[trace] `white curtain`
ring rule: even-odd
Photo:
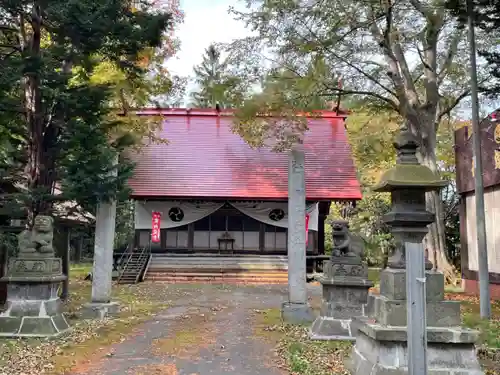
[[[288,202],[229,202],[232,205],[244,214],[258,221],[271,225],[284,228],[288,228],[288,217],[287,213],[288,209]],[[318,231],[318,203],[314,203],[306,206],[306,212],[309,213],[309,230]]]
[[[223,206],[225,202],[203,202],[181,201],[136,201],[135,206],[135,229],[151,229],[152,225],[152,212],[161,212],[161,219],[160,228],[165,229],[179,227],[192,223],[212,214]]]

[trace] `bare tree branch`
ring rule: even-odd
[[[422,40],[423,48],[424,64],[425,84],[424,82],[426,93],[426,105],[434,111],[438,106],[440,100],[437,70],[437,49],[439,34],[443,24],[443,17],[438,15],[431,15],[426,18],[426,24]]]
[[[443,117],[449,115],[454,108],[465,98],[470,95],[470,89],[465,89],[461,94],[454,98],[454,100],[449,105],[444,108],[438,113],[437,118],[438,123],[440,122]]]
[[[395,102],[389,98],[385,97],[384,96],[370,91],[352,90],[345,90],[338,88],[329,88],[333,92],[326,92],[318,95],[322,96],[345,95],[364,95],[373,97],[382,101],[389,105],[393,109],[396,111],[399,111],[399,104]]]
[[[407,102],[407,99],[405,87],[399,67],[398,61],[393,52],[391,46],[392,20],[392,5],[389,0],[385,10],[385,14],[386,26],[384,31],[380,30],[380,29],[375,21],[378,17],[372,5],[370,9],[369,17],[374,21],[370,26],[370,30],[374,39],[378,41],[379,45],[383,50],[383,52],[389,67],[389,71],[388,73],[395,87],[396,91],[395,95],[398,99],[401,105],[405,106]]]
[[[321,48],[325,54],[331,54],[335,58],[355,70],[369,80],[381,88],[389,94],[397,98],[398,97],[395,92],[388,87],[384,85],[377,79],[342,56],[334,52],[334,50],[323,45],[320,45]],[[319,36],[315,33],[307,23],[303,19],[303,26],[307,28],[308,32],[311,34],[312,40],[320,40]],[[304,42],[306,39],[303,35]],[[376,23],[372,22],[372,25]]]
[[[441,65],[441,69],[438,74],[438,85],[440,85],[448,73],[454,58],[456,55],[459,43],[463,37],[464,31],[466,29],[457,29],[454,35],[451,39],[448,46],[446,56],[444,60]]]

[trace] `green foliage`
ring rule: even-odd
[[[114,249],[119,248],[126,245],[130,243],[130,239],[134,237],[134,202],[130,200],[122,200],[117,203],[117,207],[116,224],[115,232]]]
[[[363,199],[357,203],[356,207],[349,211],[348,219],[351,231],[362,238],[365,244],[365,258],[370,266],[382,266],[393,245],[393,238],[388,227],[382,222],[382,216],[390,210],[390,194],[372,192],[371,188],[379,179],[382,173],[393,166],[395,162],[395,154],[392,142],[402,120],[400,117],[390,112],[368,107],[357,106],[347,120],[348,136],[363,192]],[[437,155],[439,161],[439,171],[442,177],[451,182],[442,192],[445,216],[445,227],[448,256],[455,266],[459,266],[459,258],[458,197],[454,183],[455,177],[454,149],[453,144],[453,131],[462,124],[451,121],[443,121],[439,127]],[[332,205],[330,218],[340,218],[342,206],[338,205]],[[331,228],[327,227],[327,238],[331,247]]]
[[[131,143],[130,135],[119,132],[125,121],[121,118],[112,115],[111,107],[118,92],[127,93],[122,85],[126,81],[139,102],[145,100],[145,92],[150,95],[158,91],[147,92],[144,82],[147,66],[141,65],[145,51],[153,51],[162,45],[165,31],[171,26],[172,16],[167,12],[152,12],[131,8],[128,0],[106,0],[97,2],[88,0],[52,0],[41,3],[21,0],[3,1],[0,16],[0,39],[3,43],[0,52],[2,70],[9,73],[9,77],[0,79],[0,108],[11,109],[0,121],[0,143],[7,144],[0,156],[4,160],[21,155],[16,171],[8,170],[8,175],[18,175],[24,190],[9,195],[10,199],[27,208],[31,216],[50,211],[55,200],[76,200],[83,206],[90,209],[98,203],[127,193],[125,182],[133,166],[123,157],[117,167],[114,162],[123,149]],[[112,80],[97,79],[105,65],[116,73]],[[55,196],[54,189],[57,182],[61,188],[61,194]],[[162,91],[167,86],[160,83]]]
[[[9,258],[17,255],[17,234],[12,232],[1,232],[0,235],[0,242],[1,252],[6,252]]]
[[[348,136],[358,174],[358,178],[362,187],[363,199],[356,204],[355,208],[349,210],[347,217],[352,233],[361,237],[365,246],[365,259],[370,266],[383,266],[386,258],[393,246],[393,238],[388,227],[382,222],[382,216],[390,210],[390,198],[389,194],[371,192],[371,187],[378,181],[382,173],[394,165],[395,161],[395,154],[392,142],[400,121],[400,117],[390,112],[368,106],[363,106],[359,102],[347,120]],[[340,218],[342,206],[333,204],[331,209],[330,218]]]
[[[214,108],[217,104],[222,108],[236,108],[244,101],[248,85],[243,79],[235,74],[229,58],[223,59],[221,55],[221,49],[212,43],[206,50],[200,65],[194,67],[195,80],[199,88],[191,94],[192,100],[192,106],[198,108]]]
[[[312,61],[304,75],[282,68],[274,69],[267,73],[262,82],[262,90],[253,94],[245,101],[236,114],[234,125],[234,129],[251,147],[261,147],[265,144],[270,145],[276,151],[283,151],[289,149],[294,143],[301,143],[303,134],[307,129],[307,124],[302,114],[307,112],[314,116],[314,110],[325,109],[329,106],[329,100],[333,99],[332,95],[324,94],[318,94],[318,80],[327,75],[327,67],[323,59],[319,57]],[[267,115],[260,118],[259,115]]]
[[[470,312],[463,315],[463,322],[466,327],[478,330],[480,331],[480,343],[485,345],[490,348],[500,349],[500,320],[496,319],[491,320],[487,319],[481,319],[479,314]]]

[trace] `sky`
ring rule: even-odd
[[[228,13],[228,8],[233,5],[239,9],[243,9],[241,2],[237,0],[180,0],[180,6],[185,15],[184,22],[180,25],[176,31],[176,36],[181,40],[181,47],[179,52],[171,59],[167,61],[166,65],[172,74],[185,77],[193,75],[193,67],[200,63],[205,50],[212,42],[229,42],[235,39],[242,38],[251,35],[251,31],[248,30],[243,23],[234,19],[233,15]],[[489,103],[481,102],[480,107],[488,114],[493,108],[497,108],[497,103],[493,104]],[[190,82],[187,87],[184,105],[188,103],[189,97],[189,92],[195,88],[194,82]],[[468,118],[470,111],[469,105],[465,103],[460,107],[464,106],[465,110],[462,116]]]
[[[193,73],[193,67],[197,65],[201,62],[204,51],[212,42],[229,42],[234,39],[247,37],[251,33],[246,29],[244,24],[233,19],[233,16],[228,13],[228,7],[237,5],[237,0],[181,0],[180,6],[185,15],[184,21],[178,28],[175,33],[181,42],[181,48],[174,58],[170,59],[166,65],[172,74],[182,76],[191,76]],[[193,88],[193,83],[188,85],[187,91]]]

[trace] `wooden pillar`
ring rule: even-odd
[[[188,223],[188,242],[187,246],[189,251],[195,250],[194,249],[194,223],[190,223],[189,225]]]
[[[60,241],[62,247],[61,251],[62,259],[62,273],[66,276],[66,280],[63,283],[61,295],[61,300],[66,301],[69,295],[69,288],[70,266],[70,246],[71,232],[71,228],[66,226],[62,226],[61,231],[61,243]]]
[[[139,247],[140,241],[140,230],[137,230],[136,228],[134,238],[134,243],[133,248],[135,248]]]
[[[318,206],[318,237],[317,235],[318,243],[318,255],[325,255],[325,223],[326,219],[329,214],[331,202],[320,202]],[[322,268],[323,261],[317,261],[314,266],[314,271],[319,272]],[[318,266],[321,265],[321,267]]]
[[[331,202],[320,202],[318,206],[318,212],[319,210],[318,217],[318,253],[324,256],[325,252],[325,223],[326,219],[329,214]]]
[[[82,234],[80,232],[80,235],[76,244],[74,260],[75,263],[79,263],[81,262],[81,258],[83,247],[83,242],[84,238]]]
[[[7,246],[3,243],[0,243],[0,277],[4,277],[7,269],[8,254],[8,250]],[[7,307],[3,305],[5,305],[7,300],[7,284],[7,282],[0,283],[0,311],[2,310],[2,306]]]
[[[163,228],[164,229],[160,229],[160,247],[162,250],[166,250],[167,246],[167,237],[168,233],[167,229]]]
[[[326,217],[325,216],[320,214],[318,217],[318,234],[317,232],[318,240],[318,254],[322,254],[321,255],[325,254],[325,221]]]
[[[265,252],[265,224],[261,223],[260,225],[259,232],[259,251],[263,252],[264,250]]]

